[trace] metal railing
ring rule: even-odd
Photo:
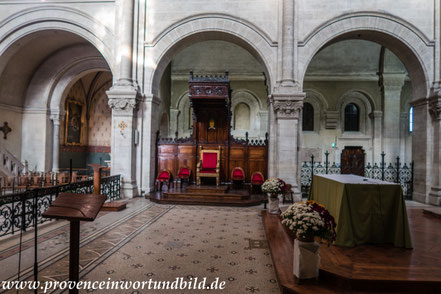
[[[403,194],[406,199],[412,199],[414,168],[413,162],[409,163],[401,163],[399,155],[396,159],[395,163],[390,163],[387,165],[384,159],[386,154],[384,152],[380,155],[382,156],[380,164],[374,163],[372,166],[369,162],[365,167],[364,172],[364,176],[368,178],[376,179],[391,182],[398,183],[402,186]],[[313,174],[341,174],[341,165],[334,162],[331,165],[328,159],[329,155],[329,152],[325,152],[325,160],[323,163],[319,161],[314,161],[314,156],[312,155],[310,161],[301,163],[301,186],[302,194],[304,197],[308,195],[312,179]]]
[[[85,194],[89,194],[93,192],[93,180],[87,180],[68,184],[34,189],[19,193],[7,195],[0,197],[0,236],[12,234],[18,231],[27,229],[46,222],[50,220],[41,216],[43,212],[47,209],[60,193],[67,192]],[[121,198],[120,189],[120,175],[109,176],[101,179],[100,193],[107,195],[107,201],[113,201]]]

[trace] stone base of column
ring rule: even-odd
[[[429,204],[439,206],[441,206],[441,187],[432,187],[430,192],[429,195]]]
[[[138,197],[139,195],[138,189],[136,183],[136,181],[125,181],[123,178],[121,184],[121,189],[122,197],[132,199],[130,198]]]
[[[413,192],[412,196],[412,200],[417,201],[415,202],[426,203],[426,201],[427,195],[423,193]]]

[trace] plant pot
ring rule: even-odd
[[[295,239],[294,242],[293,267],[293,274],[300,281],[308,279],[317,279],[319,274],[320,258],[319,251],[320,253],[320,246],[317,242],[313,241],[306,242]]]
[[[277,197],[272,197],[271,194],[268,194],[268,212],[271,214],[278,214],[280,213],[279,204],[279,198]]]

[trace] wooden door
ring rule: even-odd
[[[364,151],[362,147],[358,147],[346,146],[341,155],[341,174],[356,174],[354,175],[364,176],[365,166],[365,155]]]

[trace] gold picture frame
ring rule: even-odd
[[[66,101],[66,109],[65,132],[65,145],[81,145],[81,138],[82,120],[83,112],[84,108],[82,103],[71,100]]]

